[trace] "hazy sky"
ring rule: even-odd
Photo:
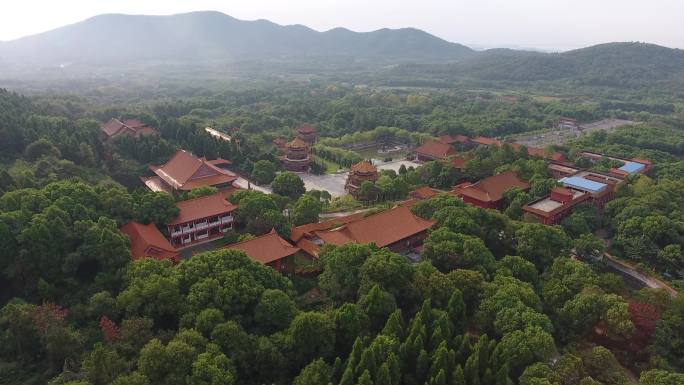
[[[320,31],[341,26],[357,31],[367,31],[385,27],[393,28],[411,26],[422,29],[448,40],[478,47],[508,46],[513,47],[530,47],[553,50],[564,50],[603,42],[618,41],[643,41],[684,49],[684,0],[410,0],[120,0],[0,0],[0,40],[9,40],[76,22],[101,13],[168,14],[200,10],[217,10],[238,18],[250,20],[262,18],[282,24],[304,24]]]

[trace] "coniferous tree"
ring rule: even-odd
[[[457,365],[453,372],[452,377],[450,383],[450,385],[466,385],[466,383],[464,374],[463,369],[461,365]]]

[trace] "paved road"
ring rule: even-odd
[[[664,289],[669,292],[672,297],[677,296],[678,292],[666,283],[657,278],[648,276],[638,271],[631,265],[607,253],[604,253],[607,265],[617,271],[621,273],[637,280],[649,288],[653,288]]]
[[[248,187],[252,189],[253,190],[262,192],[268,194],[272,193],[272,189],[270,187],[264,186],[259,186],[249,182],[249,181],[244,178],[240,176],[238,176],[238,178],[233,184],[243,189],[248,189]]]

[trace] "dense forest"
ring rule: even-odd
[[[659,289],[640,288],[610,272],[596,256],[607,251],[666,281],[678,291],[684,290],[684,130],[684,110],[672,97],[641,96],[544,98],[518,94],[514,101],[501,101],[495,91],[359,88],[347,84],[314,82],[216,91],[185,88],[168,95],[158,89],[131,97],[128,90],[88,89],[73,95],[47,94],[28,96],[0,90],[0,318],[0,383],[68,385],[280,384],[311,385],[627,385],[639,378],[642,385],[684,384],[684,298]],[[550,127],[561,115],[587,122],[610,117],[632,119],[640,125],[590,133],[553,148],[580,164],[579,151],[589,150],[623,157],[648,159],[656,165],[651,175],[630,177],[601,214],[582,206],[556,227],[532,222],[521,213],[521,205],[547,194],[554,185],[543,160],[506,146],[470,150],[463,170],[436,161],[397,172],[383,171],[377,184],[368,188],[353,205],[382,210],[406,198],[409,190],[423,185],[448,191],[458,180],[475,181],[508,169],[531,183],[529,192],[507,191],[504,211],[480,209],[445,193],[413,205],[414,214],[436,222],[424,243],[421,262],[373,245],[324,246],[318,264],[320,275],[286,276],[231,249],[202,252],[175,264],[148,258],[132,261],[129,241],[118,228],[130,220],[161,225],[176,215],[174,201],[213,192],[192,190],[186,197],[148,192],[140,182],[149,164],[164,163],[178,147],[209,158],[228,158],[236,171],[271,184],[274,195],[245,190],[231,195],[240,226],[225,237],[243,240],[275,229],[285,238],[296,225],[317,221],[323,207],[335,204],[321,191],[307,191],[296,174],[281,172],[273,139],[291,139],[298,124],[314,124],[320,137],[315,154],[345,167],[356,161],[349,145],[372,141],[399,142],[412,146],[442,134],[486,135],[500,138]],[[112,117],[135,117],[159,129],[160,137],[123,138],[106,145],[100,139],[99,125]],[[222,142],[205,133],[207,125],[231,134],[236,141]]]

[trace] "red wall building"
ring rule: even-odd
[[[179,215],[167,224],[168,231],[171,237],[171,243],[178,248],[184,247],[222,237],[226,231],[232,228],[234,219],[233,214],[237,206],[233,205],[226,201],[223,194],[219,193],[213,195],[177,202],[176,205],[179,209]]]
[[[524,191],[529,190],[529,184],[519,178],[512,171],[507,171],[481,180],[474,183],[467,182],[454,186],[451,194],[458,196],[466,203],[484,208],[498,209],[502,207],[505,192],[516,187]]]

